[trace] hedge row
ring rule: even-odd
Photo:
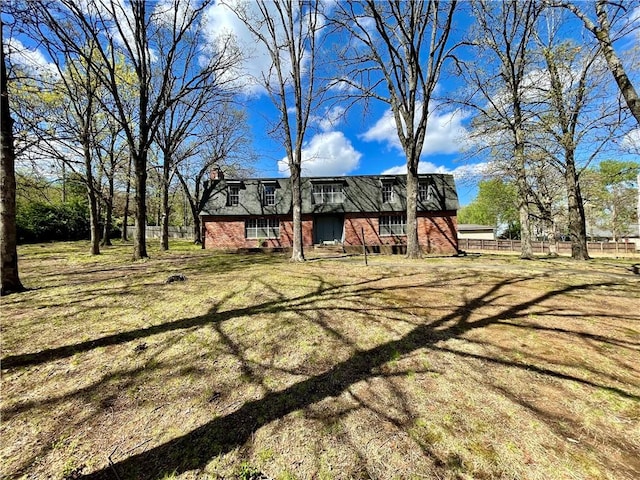
[[[27,243],[88,239],[90,235],[90,230],[88,206],[80,202],[76,202],[54,205],[37,202],[32,202],[18,208],[16,218],[18,243]]]

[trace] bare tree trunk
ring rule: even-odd
[[[193,240],[194,244],[200,244],[203,242],[202,235],[202,227],[201,220],[197,212],[193,211],[192,213],[193,221]]]
[[[203,205],[205,204],[211,194],[212,188],[210,187],[205,187],[203,193],[203,197],[200,199],[200,188],[199,184],[202,178],[202,174],[196,177],[194,194],[192,196],[187,183],[183,175],[177,169],[176,174],[181,184],[190,209],[193,221],[193,240],[194,244],[203,244],[204,240],[202,236],[202,223],[199,215]]]
[[[568,209],[568,225],[572,251],[572,258],[578,260],[589,260],[586,238],[586,226],[584,206],[577,175],[575,165],[574,154],[573,150],[567,149],[565,155],[566,167],[565,178],[567,191]]]
[[[558,257],[558,239],[557,226],[556,221],[552,219],[549,225],[551,234],[549,237],[549,255],[553,257]]]
[[[305,260],[304,255],[303,244],[301,209],[302,200],[301,191],[301,173],[300,162],[296,165],[290,165],[292,190],[293,238],[293,243],[292,254],[290,260],[293,262],[301,262]]]
[[[162,214],[161,219],[161,250],[165,251],[169,250],[169,222],[170,218],[169,193],[169,181],[170,183],[169,175],[170,171],[169,166],[171,162],[171,158],[167,152],[164,152],[163,157],[163,171],[161,183],[162,187],[161,198],[161,210]]]
[[[19,278],[17,247],[16,208],[15,155],[12,130],[13,122],[10,113],[6,70],[4,54],[4,44],[2,34],[3,26],[0,20],[0,91],[1,95],[0,118],[0,144],[1,149],[0,186],[0,228],[1,282],[0,295],[4,295],[25,290]]]
[[[122,227],[121,236],[121,240],[124,242],[128,241],[128,222],[130,198],[131,180],[131,167],[132,163],[131,156],[129,156],[129,160],[127,170],[126,178],[125,199],[124,211]]]
[[[134,248],[133,259],[137,260],[148,257],[146,246],[146,188],[147,174],[146,169],[147,159],[137,155],[134,157],[135,185],[135,199],[136,210],[135,215],[136,227],[134,239]]]
[[[421,257],[421,248],[419,244],[417,228],[417,202],[418,178],[417,165],[408,168],[406,183],[406,197],[407,201],[406,220],[407,250],[406,255],[407,258],[415,259]]]
[[[529,201],[529,188],[527,180],[525,163],[526,163],[524,148],[523,135],[521,128],[516,127],[514,138],[515,138],[514,155],[516,164],[515,169],[516,183],[518,194],[518,203],[519,217],[521,229],[520,233],[521,245],[521,253],[520,258],[525,259],[534,259],[533,253]],[[521,120],[519,108],[516,108],[516,125],[521,125]]]
[[[640,98],[621,61],[614,49],[611,37],[611,25],[607,11],[607,6],[613,4],[618,8],[622,8],[623,2],[616,3],[605,0],[597,0],[596,5],[597,26],[576,4],[569,2],[556,2],[556,6],[560,6],[566,8],[572,12],[582,21],[584,25],[594,36],[597,40],[602,50],[603,55],[611,72],[628,107],[638,123],[640,125]]]
[[[529,209],[527,201],[526,192],[518,194],[519,208],[520,231],[521,247],[520,259],[534,259],[532,244],[531,222],[530,221]],[[519,192],[522,189],[518,188]]]
[[[565,149],[565,160],[566,164],[565,177],[567,192],[568,220],[568,226],[572,252],[572,258],[578,260],[589,260],[586,236],[586,224],[584,206],[575,165],[574,153],[573,149]]]
[[[114,189],[114,185],[113,170],[108,179],[108,197],[105,201],[105,222],[103,228],[103,236],[101,246],[111,246],[112,244],[110,239],[113,221],[113,207]]]
[[[100,254],[100,231],[99,220],[98,203],[95,188],[91,162],[91,149],[85,138],[85,144],[83,150],[85,165],[86,184],[88,200],[89,200],[90,220],[91,255],[96,255]]]
[[[165,251],[169,250],[169,217],[170,215],[169,198],[168,190],[163,186],[162,199],[162,205],[161,228],[161,250]]]

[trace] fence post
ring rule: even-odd
[[[362,228],[361,226],[362,241],[363,249],[364,252],[365,266],[368,266],[368,262],[366,245],[363,226]]]

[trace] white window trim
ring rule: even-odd
[[[343,185],[339,183],[334,183],[330,184],[313,184],[312,193],[315,204],[339,204],[344,202],[344,194]]]
[[[240,204],[240,187],[237,185],[229,185],[227,188],[227,200],[228,206],[236,206]],[[235,193],[231,194],[234,189]],[[235,198],[235,204],[233,200],[233,199]]]
[[[251,218],[245,220],[245,239],[276,239],[280,238],[280,223],[278,218]]]
[[[381,215],[379,218],[379,225],[378,229],[380,237],[402,236],[406,236],[406,215]],[[392,231],[394,227],[399,227],[400,233]],[[396,223],[390,220],[392,219],[399,219],[400,221]],[[383,221],[382,219],[389,220],[389,223]],[[389,230],[384,233],[382,229]]]
[[[392,182],[383,182],[381,187],[382,201],[384,203],[393,203],[395,198],[395,194]],[[388,189],[389,197],[386,201],[385,199],[385,189]]]
[[[263,189],[262,202],[264,206],[272,206],[276,205],[276,189],[275,185],[269,184],[265,184],[267,185],[263,185]],[[270,189],[268,188],[273,189],[273,193],[268,196],[267,195],[267,189]],[[272,198],[272,202],[268,201],[268,198]]]
[[[430,202],[435,200],[436,196],[435,187],[431,184],[422,181],[419,185],[418,196],[418,200],[422,202]],[[420,191],[422,189],[426,190],[426,196],[421,196]]]

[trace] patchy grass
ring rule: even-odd
[[[131,263],[131,247],[117,245],[97,257],[90,256],[85,242],[25,246],[19,250],[22,281],[32,290],[2,298],[2,379],[0,476],[8,478],[70,478],[411,479],[639,479],[640,473],[640,278],[631,271],[632,261],[603,259],[580,264],[563,258],[522,261],[509,257],[478,256],[411,261],[398,257],[371,257],[367,268],[359,257],[291,263],[282,255],[222,255],[183,244],[164,254],[151,245],[151,259]],[[183,273],[188,280],[165,285],[168,275]]]

